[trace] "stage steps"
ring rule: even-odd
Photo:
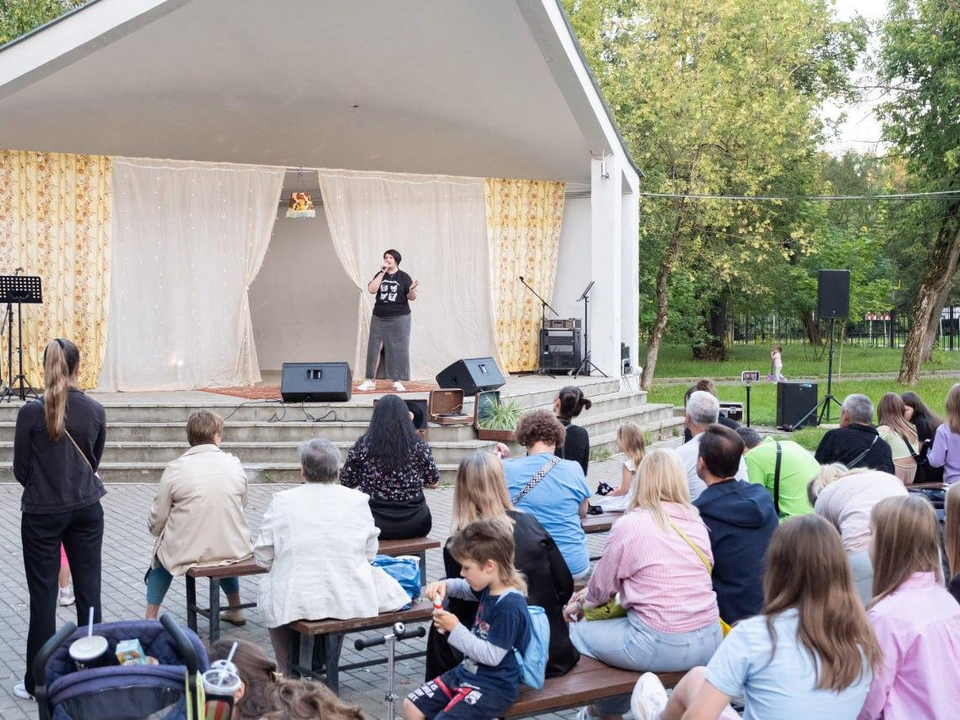
[[[343,456],[366,429],[372,409],[372,398],[343,404],[284,405],[277,402],[252,401],[244,404],[226,404],[219,395],[210,394],[210,402],[202,404],[227,418],[222,447],[240,458],[252,482],[298,482],[297,444],[318,435],[336,443]],[[200,404],[177,402],[117,402],[112,395],[104,404],[108,420],[108,441],[99,473],[105,482],[158,482],[166,464],[186,451],[185,420]],[[592,449],[616,452],[616,431],[622,422],[631,420],[641,425],[651,442],[670,442],[682,433],[682,418],[676,418],[670,405],[646,404],[646,393],[622,388],[618,380],[599,380],[584,389],[595,405],[575,421],[590,432]],[[472,426],[430,426],[428,438],[444,482],[452,482],[460,459],[470,452],[494,447],[494,442],[478,440]],[[12,463],[14,423],[18,405],[0,405],[0,482],[13,482]],[[552,406],[556,388],[506,394],[527,408]],[[472,398],[463,410],[472,415]],[[308,421],[306,413],[319,421]],[[515,445],[514,454],[523,452]]]

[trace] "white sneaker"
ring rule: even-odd
[[[22,680],[14,686],[13,690],[13,694],[18,698],[26,700],[35,700],[34,696],[32,695],[26,690],[25,684]]]
[[[72,585],[72,584],[58,589],[58,604],[61,606],[68,606],[74,604],[75,600],[75,596]]]
[[[404,392],[406,389],[401,382],[397,381],[393,382],[393,387],[394,391],[400,392]]]
[[[359,391],[367,391],[375,389],[377,383],[373,380],[367,379],[358,386],[357,389]]]
[[[631,698],[631,709],[636,720],[658,720],[668,701],[668,697],[665,688],[656,674],[647,672],[640,677],[635,686]]]

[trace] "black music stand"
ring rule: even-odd
[[[543,369],[543,357],[544,351],[542,330],[545,328],[545,323],[547,316],[547,309],[549,308],[551,312],[559,317],[558,313],[547,302],[543,297],[526,282],[523,276],[519,276],[520,282],[540,301],[542,306],[541,325],[538,344],[538,370],[518,373],[520,375],[543,375],[551,377],[555,376]]]
[[[0,402],[14,399],[14,385],[19,381],[19,390],[16,394],[22,402],[30,394],[38,398],[38,392],[29,384],[23,371],[22,324],[22,304],[42,304],[42,289],[40,276],[12,275],[0,275],[0,302],[7,302],[6,308],[9,381],[8,386],[0,397]],[[19,375],[13,376],[13,350],[12,341],[13,319],[13,303],[17,304]]]
[[[589,294],[595,283],[592,279],[577,301],[583,301],[584,305],[583,316],[583,325],[584,329],[583,338],[584,356],[582,361],[574,376],[576,379],[581,373],[588,376],[591,374],[591,370],[595,370],[605,377],[610,377],[594,364],[591,359],[588,330],[589,324],[589,313],[588,308],[589,298]]]

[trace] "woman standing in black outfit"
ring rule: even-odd
[[[928,464],[926,460],[927,455],[932,445],[937,429],[944,422],[927,407],[916,393],[907,391],[901,395],[905,408],[905,418],[916,427],[919,444],[917,470],[914,483],[931,482],[943,482],[943,468],[934,467]]]
[[[432,527],[432,517],[423,492],[423,487],[436,485],[440,478],[430,447],[416,432],[412,421],[413,416],[403,399],[396,395],[384,395],[375,405],[368,430],[352,447],[340,472],[340,482],[345,487],[357,489],[369,496],[369,503],[375,524],[381,531],[379,536],[381,540],[404,539],[427,536]]]
[[[495,455],[485,452],[475,452],[464,458],[459,465],[454,492],[451,534],[443,551],[446,578],[460,578],[461,566],[448,551],[450,540],[463,527],[476,520],[501,518],[512,524],[515,543],[515,567],[528,579],[528,604],[542,606],[551,627],[546,676],[553,677],[564,675],[576,664],[580,656],[570,640],[568,626],[562,615],[564,605],[572,595],[574,584],[567,565],[553,539],[532,515],[514,509],[510,501],[501,463]],[[447,637],[431,626],[428,639],[426,666],[426,678],[431,679],[455,667],[463,656],[448,644]],[[448,610],[456,615],[465,626],[472,626],[479,603],[451,598],[446,601]]]
[[[106,427],[104,408],[77,388],[79,352],[75,344],[65,339],[55,339],[46,346],[44,353],[45,394],[39,401],[26,403],[19,411],[16,422],[13,465],[16,479],[23,486],[21,530],[25,571],[30,600],[30,615],[24,680],[15,687],[14,694],[24,699],[34,694],[33,660],[41,646],[55,634],[60,548],[62,542],[73,574],[79,625],[87,624],[90,607],[94,608],[94,622],[101,622],[101,554],[103,531],[103,511],[99,501],[106,492],[96,472],[105,445]]]
[[[588,432],[584,428],[572,424],[572,419],[578,417],[582,410],[592,408],[592,402],[584,396],[582,390],[575,386],[566,386],[559,391],[554,403],[554,413],[566,429],[566,434],[564,444],[556,448],[555,453],[558,457],[578,462],[582,468],[585,477],[587,474],[590,456],[590,441]]]

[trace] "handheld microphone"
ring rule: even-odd
[[[23,272],[25,272],[23,267],[17,267],[14,274],[15,276]]]
[[[524,281],[524,277],[523,276],[519,276],[520,281]]]

